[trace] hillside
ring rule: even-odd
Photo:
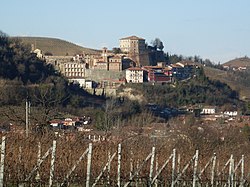
[[[64,40],[54,38],[36,37],[17,37],[22,40],[22,42],[31,46],[33,44],[35,49],[36,48],[40,49],[44,52],[42,53],[48,52],[52,53],[55,56],[63,56],[67,54],[69,55],[73,55],[82,53],[83,51],[86,53],[97,53],[98,51],[98,50],[87,48],[80,46]]]
[[[204,70],[207,77],[212,80],[218,80],[229,85],[232,89],[238,92],[239,92],[239,97],[244,100],[247,98],[249,98],[250,92],[250,85],[248,86],[242,81],[239,79],[244,77],[241,76],[242,72],[230,72],[214,68],[210,67],[204,67]],[[245,78],[247,78],[246,76]]]
[[[223,64],[223,66],[239,67],[245,67],[243,66],[250,67],[250,58],[246,57],[241,57],[243,58],[237,58],[233,60],[231,60]]]

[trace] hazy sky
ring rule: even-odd
[[[250,0],[128,0],[124,1],[118,0],[43,0],[39,1],[35,0],[1,0],[0,5],[0,30],[11,36],[43,36],[63,39],[86,47],[97,48],[101,48],[105,46],[109,48],[118,47],[120,38],[132,35],[136,35],[145,38],[148,43],[158,36],[163,42],[165,47],[164,51],[173,54],[181,54],[185,56],[189,56],[198,55],[204,59],[207,58],[213,61],[222,63],[234,58],[244,56],[250,56]]]

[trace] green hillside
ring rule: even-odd
[[[249,78],[248,74],[243,72],[231,72],[218,69],[210,67],[204,67],[205,74],[212,80],[218,80],[229,85],[232,89],[238,92],[241,99],[246,100],[244,99],[249,99],[250,95],[250,85],[246,83]]]
[[[40,49],[44,52],[43,53],[49,52],[53,54],[55,56],[63,56],[67,54],[71,56],[71,55],[80,54],[84,51],[85,53],[89,53],[93,54],[94,53],[98,53],[98,50],[87,48],[80,46],[64,40],[54,38],[36,37],[17,37],[22,40],[22,42],[31,46],[33,44],[35,49],[36,48]]]

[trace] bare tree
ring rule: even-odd
[[[58,114],[58,106],[62,106],[63,102],[69,98],[69,94],[63,90],[65,88],[59,83],[55,84],[51,83],[49,84],[41,84],[36,86],[32,89],[31,94],[32,100],[34,104],[34,107],[32,107],[34,115],[31,116],[35,123],[37,123],[42,126],[47,125],[47,124],[51,119],[56,117]]]

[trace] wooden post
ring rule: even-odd
[[[231,179],[230,177],[231,182],[231,186],[234,187],[234,158],[232,158],[231,163],[232,170],[231,175]]]
[[[182,155],[178,154],[177,159],[177,172],[176,170],[177,175],[175,176],[178,176],[180,172],[181,166],[181,156]],[[178,180],[177,182],[177,186],[178,186],[179,182]]]
[[[151,187],[151,184],[153,172],[154,165],[155,153],[155,147],[152,147],[152,153],[150,165],[149,181],[149,186]]]
[[[25,122],[26,120],[26,137],[28,137],[29,131],[29,111],[28,113],[29,109],[28,110],[29,106],[29,103],[27,98],[26,100],[26,111],[25,115],[26,119]]]
[[[107,173],[108,171],[107,180],[107,184],[110,185],[110,176],[111,164],[110,159],[111,161],[111,153],[109,149],[108,154],[108,162],[109,160],[108,164],[109,162],[108,166],[107,171],[108,169]]]
[[[158,164],[158,157],[156,157],[156,164],[155,169],[155,173],[157,173],[159,165]],[[155,182],[155,187],[158,187],[158,179],[156,177]]]
[[[19,146],[18,159],[18,164],[19,162],[18,167],[18,181],[22,180],[21,179],[20,172],[21,174],[21,168],[22,154],[22,148],[23,147]]]
[[[219,168],[220,164],[219,160],[218,159],[216,166],[216,170],[217,176],[219,176]],[[219,184],[219,177],[218,177],[216,181],[215,183],[217,184],[215,186],[217,187]]]
[[[172,178],[171,187],[174,187],[175,175],[175,167],[176,153],[176,149],[173,149],[172,165]]]
[[[232,162],[233,156],[232,154],[229,160],[229,167],[228,180],[228,187],[231,187],[232,185],[231,181],[232,173],[233,171],[231,170],[233,170],[232,167]]]
[[[136,185],[134,186],[138,187],[139,179],[139,172],[137,172],[136,175]],[[136,165],[136,171],[140,170],[139,169],[139,160],[137,160]],[[132,177],[133,176],[129,177],[132,178]]]
[[[194,163],[194,167],[193,180],[193,187],[196,187],[197,175],[198,160],[199,152],[197,149],[196,151]]]
[[[2,138],[1,149],[1,153],[0,168],[0,187],[3,187],[4,185],[4,168],[5,156],[5,152],[6,138],[4,135]]]
[[[38,149],[37,162],[37,166],[39,164],[41,157],[41,142],[38,142]],[[40,180],[40,175],[38,170],[37,169],[37,174],[35,178],[36,180]]]
[[[244,155],[242,155],[241,169],[241,174],[240,187],[243,187],[244,185]]]
[[[132,177],[133,173],[133,153],[131,149],[130,154],[130,174],[129,172],[130,179]]]
[[[211,187],[215,186],[214,185],[214,179],[215,173],[216,159],[216,153],[214,153],[213,162],[212,163],[211,176]]]
[[[121,144],[119,144],[118,147],[118,160],[117,175],[117,186],[120,187],[121,185],[120,177],[121,173],[120,174],[121,170]]]
[[[56,150],[56,140],[53,140],[53,143],[51,157],[51,163],[50,174],[49,183],[49,187],[51,187],[53,183],[54,172],[55,164]]]
[[[89,187],[90,185],[90,181],[91,167],[92,153],[92,143],[89,143],[88,153],[87,158],[87,172],[86,183],[86,187]]]

